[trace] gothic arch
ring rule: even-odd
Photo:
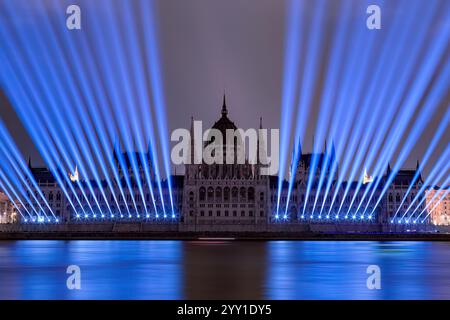
[[[206,201],[206,191],[205,187],[201,187],[199,190],[199,201],[204,202],[202,201]]]
[[[223,194],[224,198],[224,201],[229,201],[230,199],[230,189],[229,187],[225,187],[224,190]]]
[[[241,187],[240,189],[239,196],[240,200],[245,202],[247,198],[247,191],[245,187]]]
[[[214,188],[212,187],[208,187],[207,192],[207,197],[208,201],[213,201],[214,199]]]
[[[216,187],[215,194],[216,201],[220,201],[221,203],[222,199],[222,189],[220,187]]]
[[[253,187],[249,187],[248,190],[248,197],[247,195],[248,201],[252,201],[251,202],[255,200],[255,191]]]
[[[232,202],[233,201],[237,201],[238,199],[238,194],[239,192],[237,187],[233,187],[231,191]]]

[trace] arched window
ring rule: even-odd
[[[199,201],[205,201],[206,199],[206,189],[203,187],[202,186],[199,190]]]
[[[189,199],[190,201],[194,201],[194,192],[192,191],[190,192],[189,193]]]
[[[229,187],[225,187],[224,190],[224,201],[229,201],[230,199],[230,191]]]
[[[216,201],[222,201],[222,189],[219,187],[217,187],[215,193]]]
[[[209,187],[207,191],[207,195],[208,201],[213,201],[214,199],[214,189],[211,187]]]
[[[248,200],[250,201],[254,201],[255,195],[255,191],[253,187],[250,187],[248,190]]]
[[[231,192],[232,200],[233,201],[237,201],[238,199],[238,189],[237,187],[233,187]]]
[[[243,187],[241,187],[240,190],[240,200],[245,201],[246,201],[247,195],[246,189]]]

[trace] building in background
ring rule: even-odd
[[[0,224],[15,223],[19,222],[19,216],[16,209],[14,205],[6,195],[0,191]]]
[[[186,167],[183,188],[183,195],[182,222],[189,224],[218,224],[222,223],[233,224],[256,224],[267,223],[269,215],[269,176],[261,174],[261,165],[259,159],[259,148],[257,153],[258,159],[253,164],[247,157],[243,163],[238,163],[237,158],[238,148],[245,148],[244,138],[238,134],[233,141],[227,141],[226,130],[236,130],[237,126],[228,117],[228,111],[224,95],[221,112],[221,116],[211,128],[221,132],[223,138],[222,145],[218,145],[216,150],[223,150],[222,157],[227,159],[227,151],[234,150],[233,154],[235,158],[234,164],[206,164],[203,160],[201,164],[196,164],[195,158],[195,152],[190,152],[191,157],[190,162]],[[218,143],[211,138],[205,145]],[[194,149],[195,141],[191,137],[191,151]],[[191,136],[194,137],[193,121],[192,119],[191,130]],[[262,120],[260,120],[260,129],[262,129]]]
[[[415,169],[400,169],[389,183],[391,171],[390,165],[382,176],[372,178],[365,169],[362,181],[338,181],[339,166],[333,142],[327,149],[326,142],[323,152],[303,153],[300,145],[298,162],[290,167],[290,174],[295,175],[289,202],[287,198],[289,184],[283,179],[280,202],[278,207],[278,177],[261,174],[264,162],[259,156],[267,156],[267,150],[257,150],[258,161],[250,161],[247,157],[242,164],[217,164],[195,163],[194,152],[190,153],[190,164],[186,164],[184,176],[176,175],[170,177],[171,184],[166,180],[158,181],[152,166],[150,147],[143,153],[121,151],[118,145],[114,146],[113,161],[116,173],[111,172],[110,182],[85,179],[78,167],[64,179],[64,185],[60,186],[49,169],[44,167],[33,167],[29,161],[29,168],[40,190],[35,189],[31,183],[27,196],[31,203],[25,203],[25,208],[32,212],[34,208],[40,208],[49,217],[56,215],[55,222],[130,221],[153,223],[214,224],[318,223],[399,223],[403,224],[424,223],[448,224],[448,197],[439,203],[429,216],[427,211],[421,214],[426,207],[430,211],[435,205],[428,205],[433,196],[434,189],[428,190],[426,203],[419,163]],[[228,109],[224,97],[220,117],[211,127],[221,132],[223,137],[222,147],[213,150],[223,150],[223,158],[226,158],[227,150],[234,150],[234,156],[239,148],[245,147],[242,137],[237,130],[233,141],[226,141],[228,129],[236,130],[237,126],[228,116]],[[171,209],[170,194],[173,198],[174,215]],[[204,146],[216,142],[210,138]],[[193,138],[190,145],[193,151],[195,142]],[[195,137],[191,123],[191,137]],[[310,167],[316,167],[313,175]],[[327,184],[329,189],[325,197],[325,191]],[[435,197],[437,203],[441,197]],[[264,141],[257,147],[265,145]],[[45,199],[39,196],[39,191]]]
[[[428,224],[429,220],[426,213],[422,214],[422,212],[425,207],[424,195],[423,191],[419,193],[422,187],[423,183],[422,175],[419,168],[420,168],[419,162],[417,162],[416,168],[407,170],[399,170],[392,181],[386,194],[387,198],[385,202],[386,206],[385,207],[386,217],[384,222],[394,222],[403,221],[407,223],[421,220],[426,218]],[[390,165],[388,165],[386,177],[389,177],[391,173]]]
[[[450,189],[450,185],[446,187],[440,188],[436,187],[427,189],[426,194],[426,205],[428,209],[431,213],[431,223],[438,225],[450,225],[450,193],[447,191]],[[447,194],[444,196],[445,192]]]
[[[28,163],[28,166],[44,198],[41,197],[33,184],[29,183],[30,188],[27,192],[27,195],[29,202],[25,204],[29,212],[33,212],[33,208],[38,208],[46,213],[48,217],[53,216],[48,207],[50,207],[54,215],[58,218],[60,222],[69,222],[68,209],[68,202],[61,187],[58,183],[53,174],[47,167],[33,167],[30,159]],[[33,192],[34,196],[30,194]],[[36,203],[38,199],[39,203]]]

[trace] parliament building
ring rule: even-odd
[[[135,177],[133,173],[130,154],[115,147],[114,154],[114,163],[117,168],[118,179],[112,179],[98,183],[91,181],[91,188],[87,187],[88,181],[80,180],[70,185],[66,182],[65,188],[69,193],[71,204],[53,175],[47,168],[33,167],[30,160],[29,167],[48,204],[61,223],[80,222],[93,219],[138,221],[142,223],[156,223],[173,222],[185,224],[257,224],[280,223],[338,223],[344,218],[353,223],[387,223],[392,219],[401,203],[400,214],[408,208],[423,183],[422,177],[414,179],[419,166],[411,170],[400,170],[375,209],[375,202],[379,197],[390,171],[388,167],[378,186],[370,203],[364,198],[361,208],[367,208],[368,213],[373,211],[374,217],[369,221],[352,218],[351,208],[358,206],[365,189],[372,187],[370,182],[362,184],[355,181],[342,182],[336,191],[339,168],[333,145],[321,153],[311,154],[303,153],[300,145],[300,157],[297,165],[289,171],[296,176],[290,192],[287,181],[283,181],[281,191],[280,203],[278,203],[278,177],[261,174],[262,165],[260,161],[252,162],[247,159],[241,164],[214,164],[198,163],[192,158],[189,164],[185,164],[185,174],[171,176],[172,196],[176,217],[169,213],[164,218],[163,211],[170,211],[168,182],[164,179],[158,186],[151,165],[150,151],[143,154],[133,154],[140,177]],[[226,130],[239,128],[229,117],[229,112],[224,96],[220,112],[220,118],[211,126],[226,136]],[[231,148],[237,149],[238,140],[228,141],[222,141],[224,154]],[[427,204],[420,197],[415,200],[420,207],[418,214]],[[409,195],[403,200],[410,185],[415,180]],[[321,170],[325,170],[324,182],[320,183]],[[331,181],[327,195],[324,195],[327,181]],[[316,163],[314,174],[311,174],[311,163]],[[357,195],[352,206],[350,205],[356,191]],[[153,181],[152,185],[145,184],[148,180]],[[42,200],[41,207],[45,208],[46,204]],[[336,216],[341,205],[340,217]],[[137,182],[138,178],[142,182],[140,187]],[[262,119],[258,127],[263,128]],[[314,217],[310,217],[310,212],[314,212]],[[349,218],[344,214],[350,211]],[[306,191],[310,184],[309,195]],[[258,151],[258,160],[262,153]],[[276,214],[278,206],[280,214]],[[347,193],[344,199],[345,189]]]

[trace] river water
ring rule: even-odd
[[[450,299],[450,243],[440,242],[387,242],[365,241],[260,241],[256,242],[220,241],[2,241],[0,245],[0,299]],[[80,270],[80,290],[69,290],[67,286],[67,268],[72,265],[78,266]],[[372,265],[379,266],[380,289],[369,289],[367,285],[367,268]]]

